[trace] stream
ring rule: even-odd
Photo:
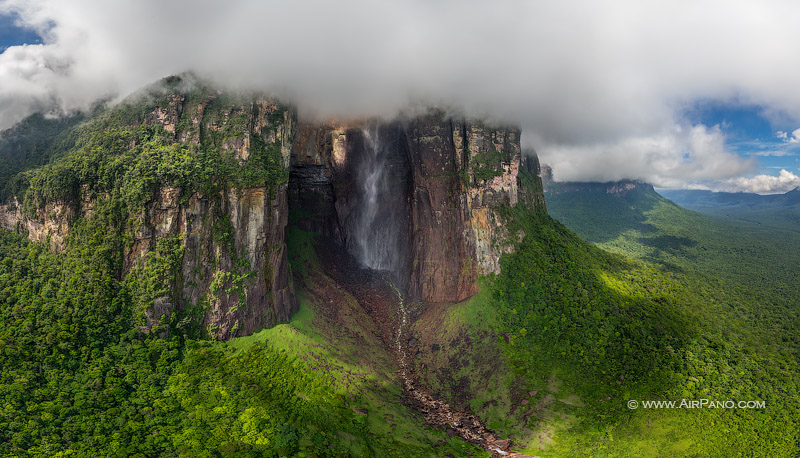
[[[495,457],[529,458],[529,456],[510,451],[511,441],[507,439],[501,439],[485,427],[477,416],[452,409],[448,404],[436,399],[425,389],[420,384],[410,360],[407,344],[408,340],[405,336],[408,332],[409,321],[407,308],[403,296],[400,291],[388,277],[384,275],[383,279],[390,287],[396,296],[398,316],[395,343],[395,350],[398,366],[398,375],[407,394],[414,402],[418,408],[424,415],[427,422],[434,426],[451,428],[465,440],[481,446]]]

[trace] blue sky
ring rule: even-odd
[[[725,135],[727,148],[743,157],[755,157],[759,164],[758,174],[776,175],[783,169],[796,173],[800,170],[800,142],[790,142],[791,134],[800,127],[787,116],[774,112],[762,106],[714,101],[699,101],[683,114],[690,123],[711,126],[718,125]],[[788,138],[784,139],[778,137],[779,132],[787,133]]]
[[[38,44],[42,42],[41,37],[33,30],[27,28],[23,28],[16,25],[17,19],[16,15],[0,15],[0,53],[10,46],[26,44]]]

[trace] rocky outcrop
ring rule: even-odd
[[[611,182],[561,182],[549,180],[544,182],[544,192],[548,194],[557,194],[581,192],[587,192],[614,195],[616,197],[626,197],[630,192],[641,191],[654,191],[653,186],[646,182],[635,180],[623,180]]]
[[[334,187],[335,176],[343,174],[344,160],[346,156],[347,134],[348,127],[331,123],[317,124],[300,123],[298,126],[292,151],[289,184],[289,197],[292,209],[293,223],[304,230],[321,234],[343,245],[344,241],[341,224],[336,208],[336,191]],[[344,181],[339,178],[338,183]]]
[[[47,243],[51,250],[55,252],[62,252],[65,246],[65,240],[69,232],[70,222],[75,213],[72,206],[63,202],[48,202],[44,208],[38,209],[34,217],[30,217],[22,213],[21,206],[17,199],[13,197],[11,203],[4,205],[0,205],[0,227],[7,230],[26,233],[30,240]]]
[[[499,271],[499,260],[524,234],[508,234],[496,209],[502,206],[515,206],[522,200],[533,205],[544,205],[540,184],[534,191],[520,187],[520,170],[533,171],[532,179],[538,180],[538,162],[530,163],[521,152],[519,129],[492,126],[477,122],[450,118],[440,111],[432,111],[425,115],[376,125],[376,121],[345,124],[300,125],[293,150],[290,189],[290,205],[300,227],[329,236],[351,250],[355,249],[352,234],[358,189],[354,185],[361,162],[367,130],[374,130],[382,149],[392,191],[380,206],[378,220],[391,219],[404,228],[398,235],[401,256],[396,277],[409,297],[434,302],[460,301],[477,293],[477,275]]]
[[[409,294],[434,302],[461,301],[477,292],[476,275],[499,271],[498,259],[512,248],[504,242],[507,237],[495,209],[499,205],[515,206],[518,201],[518,173],[521,160],[518,129],[490,128],[477,123],[447,119],[440,112],[410,120],[408,127],[408,142],[414,182],[413,211],[415,240]]]
[[[125,258],[126,270],[142,268],[160,240],[170,236],[178,236],[183,244],[178,280],[172,287],[175,292],[173,308],[184,310],[193,307],[202,309],[203,328],[215,338],[222,339],[251,334],[263,327],[287,320],[297,307],[286,249],[285,236],[289,213],[286,183],[268,186],[225,189],[217,195],[204,195],[194,192],[187,196],[186,190],[163,186],[138,218],[131,248]],[[250,159],[253,139],[280,149],[283,168],[288,169],[296,126],[296,113],[273,99],[262,97],[250,100],[222,100],[213,93],[193,103],[187,103],[184,96],[168,96],[167,108],[154,109],[153,119],[184,143],[198,145],[209,137],[222,154],[230,154],[242,164]],[[160,311],[155,307],[147,316],[148,326],[155,325],[170,308],[162,306]]]
[[[10,231],[25,233],[30,240],[48,244],[51,251],[60,252],[66,248],[66,239],[69,234],[71,223],[77,215],[91,215],[93,208],[93,201],[89,198],[85,187],[81,187],[80,199],[76,202],[55,201],[46,203],[43,208],[36,209],[34,216],[26,214],[22,211],[22,205],[16,196],[12,196],[9,203],[0,205],[0,227]]]
[[[159,246],[166,241],[177,243],[180,256],[169,275],[155,275],[157,279],[169,278],[169,294],[157,297],[133,298],[142,304],[145,323],[140,328],[147,333],[157,326],[159,333],[170,332],[169,326],[185,326],[189,323],[172,320],[179,311],[184,318],[193,320],[214,338],[223,339],[250,334],[265,326],[288,320],[297,305],[286,249],[285,236],[289,213],[287,185],[284,177],[259,186],[226,185],[220,192],[204,194],[197,190],[164,185],[154,193],[138,213],[129,215],[124,224],[130,243],[124,247],[122,275],[152,275],[151,259],[161,256]],[[296,112],[271,98],[226,94],[193,86],[190,90],[145,95],[150,105],[144,116],[134,122],[162,128],[164,137],[184,145],[191,154],[211,148],[224,157],[231,157],[246,170],[258,170],[262,165],[258,163],[248,169],[248,160],[265,160],[266,150],[279,154],[278,166],[287,176],[296,127]],[[25,216],[16,197],[0,208],[0,224],[3,228],[27,233],[32,240],[48,242],[52,251],[63,251],[73,221],[91,216],[96,200],[109,197],[95,195],[90,198],[85,184],[76,202],[48,202],[32,216]],[[260,157],[254,157],[255,148],[259,148]]]
[[[287,320],[297,307],[284,239],[288,216],[286,184],[273,193],[266,187],[227,190],[218,196],[191,195],[185,203],[181,203],[179,189],[167,187],[162,189],[141,215],[132,246],[125,259],[126,271],[143,267],[159,242],[171,236],[178,237],[182,245],[178,281],[172,286],[176,291],[177,303],[164,307],[165,298],[157,298],[152,311],[147,310],[148,328],[158,324],[162,315],[170,314],[173,308],[201,307],[204,328],[216,338],[225,339],[239,335],[248,335],[264,326]]]

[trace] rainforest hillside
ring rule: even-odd
[[[688,210],[663,197],[648,184],[639,182],[597,183],[566,183],[552,182],[546,185],[546,195],[550,214],[585,239],[607,250],[652,263],[666,269],[678,272],[689,269],[696,273],[710,274],[731,280],[738,284],[778,294],[773,300],[797,301],[800,291],[793,282],[800,255],[788,248],[800,243],[800,234],[788,228],[728,217],[718,214],[703,214]]]

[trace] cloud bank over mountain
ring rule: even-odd
[[[800,176],[784,169],[781,169],[778,176],[774,176],[762,174],[749,177],[736,177],[712,182],[702,183],[696,183],[689,186],[690,189],[696,189],[729,192],[747,192],[761,194],[783,194],[796,188],[800,187]]]
[[[0,130],[35,111],[81,109],[100,97],[120,97],[161,77],[190,70],[236,86],[271,91],[296,102],[304,113],[322,116],[390,115],[410,105],[426,103],[460,107],[470,114],[521,124],[526,145],[534,147],[545,162],[553,164],[556,179],[645,179],[659,186],[681,186],[700,180],[722,180],[754,173],[757,162],[725,149],[724,133],[716,127],[689,123],[681,114],[694,101],[708,99],[754,104],[800,122],[800,48],[800,30],[794,22],[800,15],[800,3],[789,1],[739,2],[707,1],[684,2],[588,1],[549,2],[449,0],[374,1],[360,0],[287,2],[246,0],[223,2],[200,0],[109,2],[82,0],[7,0],[0,2],[0,12],[17,12],[23,25],[37,29],[44,39],[41,45],[13,46],[0,55]]]

